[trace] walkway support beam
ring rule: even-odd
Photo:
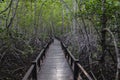
[[[33,60],[32,65],[34,65],[34,67],[32,71],[32,76],[33,80],[37,80],[37,65],[35,61],[34,62]]]
[[[79,72],[78,69],[79,71],[79,67],[77,65],[78,61],[75,61],[74,64],[74,73],[73,71],[74,75],[74,80],[78,80],[79,74],[78,76]]]

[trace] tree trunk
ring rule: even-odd
[[[107,18],[106,14],[106,10],[105,6],[106,0],[102,0],[102,11],[101,24],[102,25],[101,32],[102,39],[101,40],[102,51],[102,55],[100,61],[103,62],[104,62],[104,58],[106,54],[106,31],[104,29],[106,28]]]

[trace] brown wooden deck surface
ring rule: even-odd
[[[61,46],[60,42],[58,40],[54,40],[54,41],[50,46],[47,52],[46,57],[46,58],[43,63],[41,69],[38,73],[38,80],[73,80],[73,75],[72,71],[69,66],[69,65],[66,60],[62,49]]]

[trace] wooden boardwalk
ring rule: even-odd
[[[38,80],[73,80],[73,74],[71,69],[70,68],[69,64],[68,64],[66,59],[65,58],[63,51],[61,47],[61,45],[59,41],[55,39],[54,41],[50,46],[46,54],[46,58],[43,63],[41,67],[41,69],[38,73]]]

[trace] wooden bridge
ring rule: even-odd
[[[44,49],[42,49],[40,53],[36,59],[36,60],[32,62],[32,64],[22,80],[94,80],[91,77],[84,69],[74,57],[63,43],[56,39],[54,39],[45,46]]]

